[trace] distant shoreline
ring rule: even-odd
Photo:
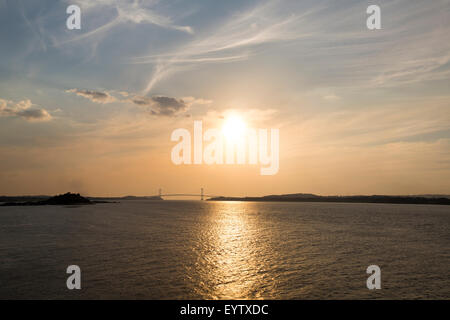
[[[45,205],[47,201],[53,198],[52,196],[42,195],[37,195],[35,196],[0,196],[0,204],[20,205]],[[80,197],[78,193],[78,198],[74,202],[82,203],[92,204],[99,203],[113,203],[114,201],[127,200],[164,200],[158,196],[134,196],[112,197]],[[62,202],[65,203],[64,198]],[[69,201],[73,202],[75,200]]]
[[[375,203],[398,204],[422,204],[445,205],[450,205],[450,198],[444,197],[396,196],[377,195],[365,196],[321,196],[310,194],[288,194],[284,195],[273,195],[258,197],[216,197],[208,199],[207,201],[240,201],[263,202],[314,202],[347,203]]]
[[[297,193],[293,194],[271,195],[255,197],[225,197],[223,196],[210,198],[205,201],[229,201],[264,202],[311,202],[334,203],[374,203],[397,204],[418,204],[441,205],[450,205],[450,195],[418,195],[400,196],[378,195],[337,196],[323,196],[312,194]],[[121,200],[153,200],[160,201],[165,200],[161,197],[157,196],[135,196],[113,197],[82,197],[78,194],[73,194],[67,193],[67,194],[54,197],[46,196],[0,196],[0,206],[27,206],[59,204],[85,204],[108,203],[115,203]]]
[[[138,197],[130,196],[118,198],[102,198],[84,197],[77,193],[69,193],[54,196],[52,197],[43,196],[29,197],[25,196],[19,197],[0,197],[0,206],[4,207],[21,206],[34,206],[57,205],[90,205],[102,203],[115,203],[114,199],[115,200],[140,200],[144,197]],[[163,200],[161,197],[157,196],[155,197],[145,197],[146,200]]]

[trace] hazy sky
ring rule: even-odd
[[[161,188],[166,192],[198,192],[202,186],[207,193],[221,195],[254,195],[305,192],[324,194],[399,194],[450,193],[450,0],[306,1],[203,1],[162,0],[138,1],[88,0],[48,1],[0,0],[0,194],[50,194],[72,191],[90,195],[152,195]],[[261,176],[256,165],[173,165],[169,154],[176,143],[170,141],[171,132],[179,127],[193,130],[193,120],[202,120],[205,127],[220,127],[229,112],[240,115],[251,128],[280,128],[280,170],[275,176]],[[377,3],[381,8],[382,29],[370,31],[366,26],[366,7]],[[71,3],[81,6],[81,30],[68,30],[66,9]]]

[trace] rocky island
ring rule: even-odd
[[[68,193],[51,197],[47,199],[37,201],[15,202],[10,202],[2,204],[2,206],[32,206],[53,205],[80,205],[95,204],[96,202],[90,200],[84,197],[77,193],[78,194],[68,192]]]

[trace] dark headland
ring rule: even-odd
[[[0,203],[3,202],[0,206],[32,206],[55,205],[87,205],[99,203],[110,203],[115,202],[118,200],[163,200],[161,197],[157,196],[139,197],[135,196],[115,197],[84,197],[77,193],[71,193],[69,192],[64,194],[53,196],[0,196]]]
[[[1,205],[3,206],[32,206],[55,205],[84,205],[93,204],[96,203],[84,197],[79,194],[71,193],[67,193],[60,195],[54,196],[46,199],[38,200],[33,199],[28,201],[11,202],[7,202]]]
[[[400,204],[427,204],[450,205],[450,198],[447,196],[435,196],[431,195],[421,196],[399,196],[377,195],[337,196],[322,196],[311,194],[301,194],[270,195],[259,197],[214,197],[207,200],[210,201],[243,201],[266,202],[331,202],[354,203],[377,203]]]

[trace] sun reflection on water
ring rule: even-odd
[[[261,298],[261,288],[270,287],[271,279],[267,279],[265,260],[267,245],[261,241],[261,229],[257,216],[252,210],[248,210],[252,203],[234,202],[215,203],[211,212],[211,228],[208,239],[211,246],[203,258],[205,263],[203,272],[204,284],[208,287],[209,295],[212,299],[256,299]]]

